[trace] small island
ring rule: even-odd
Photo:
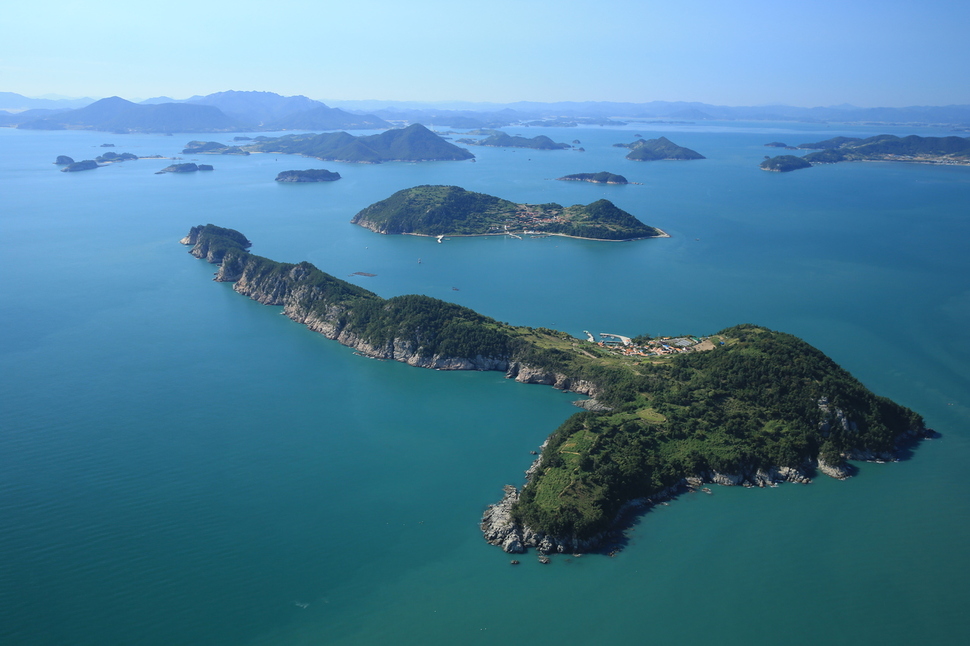
[[[191,247],[191,255],[219,264],[216,281],[234,283],[233,290],[263,304],[282,307],[283,315],[368,357],[404,362],[412,366],[442,370],[495,370],[520,383],[549,385],[590,397],[576,403],[582,408],[547,437],[521,488],[506,484],[502,500],[486,509],[480,526],[486,540],[513,554],[533,547],[543,556],[552,553],[613,552],[622,547],[624,524],[636,513],[708,483],[766,487],[782,482],[808,483],[819,473],[842,480],[855,472],[847,460],[894,461],[899,448],[934,434],[917,413],[871,391],[819,350],[792,335],[749,324],[736,325],[707,336],[683,335],[658,338],[602,333],[582,340],[554,329],[508,325],[458,305],[422,295],[384,297],[325,273],[308,262],[284,263],[251,254],[249,240],[238,231],[209,225],[193,227],[180,242]]]
[[[54,163],[56,165],[69,165],[74,163],[75,161],[74,159],[68,156],[64,155],[58,155]]]
[[[623,176],[604,171],[596,173],[585,173],[573,174],[558,178],[556,179],[562,181],[579,181],[603,184],[611,184],[624,185],[630,182]]]
[[[189,173],[199,171],[210,171],[214,170],[213,166],[205,164],[197,164],[189,162],[190,163],[184,163],[174,164],[156,172],[156,174],[171,173]]]
[[[645,140],[639,139],[629,144],[616,143],[614,147],[621,147],[630,148],[630,153],[627,154],[626,159],[637,161],[682,160],[700,160],[706,158],[693,150],[673,143],[665,137],[662,136],[656,139]]]
[[[99,164],[94,160],[82,160],[84,161],[72,162],[60,170],[63,172],[75,172],[89,170],[98,168]]]
[[[139,159],[136,155],[127,152],[123,153],[107,152],[95,158],[98,163],[109,163],[120,162]]]
[[[237,146],[229,146],[216,142],[190,141],[183,150],[181,154],[201,154],[224,155],[240,155],[245,156],[251,153]]]
[[[774,157],[767,158],[759,165],[762,170],[774,172],[787,172],[810,167],[811,163],[800,157],[792,155],[783,155]]]
[[[329,182],[341,179],[340,173],[322,169],[309,169],[307,170],[293,170],[280,172],[275,179],[276,182],[295,183]]]
[[[511,136],[503,132],[498,132],[482,140],[478,140],[467,138],[458,140],[459,143],[476,146],[525,148],[539,150],[557,150],[571,148],[570,144],[556,142],[544,135],[539,135],[533,138],[529,138],[518,136]]]
[[[406,234],[430,236],[525,235],[555,235],[602,240],[628,240],[669,236],[659,229],[646,225],[605,199],[588,204],[565,207],[556,203],[534,205],[520,204],[485,194],[468,191],[456,186],[435,186],[425,185],[402,190],[383,200],[369,206],[355,215],[351,222],[382,234]]]

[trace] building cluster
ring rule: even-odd
[[[697,345],[701,343],[703,339],[691,336],[673,337],[661,337],[640,343],[634,342],[631,338],[612,334],[600,333],[601,340],[597,342],[591,334],[587,332],[590,341],[624,356],[661,356],[693,351]]]

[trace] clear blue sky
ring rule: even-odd
[[[814,0],[795,2],[780,0],[608,0],[604,2],[565,0],[493,0],[472,3],[459,0],[259,0],[160,0],[155,2],[48,0],[39,4],[22,1],[3,9],[0,31],[0,90],[34,96],[51,93],[73,96],[182,97],[226,90],[264,90],[327,99],[515,101],[605,100],[618,101],[685,100],[727,105],[765,104],[890,106],[970,104],[970,2],[955,0]]]

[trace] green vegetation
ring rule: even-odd
[[[195,172],[201,170],[212,170],[212,167],[204,168],[201,166],[191,162],[185,163],[173,164],[157,172],[156,174],[169,173],[186,173]]]
[[[458,140],[461,143],[472,145],[498,147],[508,147],[525,148],[541,150],[550,150],[567,149],[571,147],[570,144],[555,142],[547,136],[540,135],[533,138],[529,138],[518,136],[511,136],[503,132],[497,132],[483,140],[465,139]]]
[[[63,172],[74,172],[95,169],[99,167],[98,163],[93,160],[82,160],[84,161],[74,162],[69,164],[60,170]]]
[[[463,160],[475,157],[470,152],[446,141],[420,124],[414,124],[406,128],[389,130],[376,135],[356,137],[345,132],[314,134],[289,135],[277,138],[257,137],[243,149],[249,151],[288,154],[298,154],[323,160],[368,163],[380,163],[386,161],[420,161]]]
[[[581,173],[568,175],[556,179],[564,181],[583,181],[595,183],[618,184],[627,184],[630,182],[623,176],[603,171],[596,173]]]
[[[954,136],[942,137],[921,137],[914,135],[901,138],[893,135],[878,135],[866,139],[839,137],[819,142],[799,145],[798,148],[820,150],[803,157],[807,161],[813,163],[832,163],[861,160],[902,161],[953,164],[970,164],[970,138]]]
[[[238,146],[228,146],[217,142],[189,141],[181,154],[211,154],[234,155],[250,155],[248,151],[244,150]]]
[[[788,172],[804,168],[808,168],[812,165],[804,158],[792,155],[783,155],[770,158],[767,158],[759,165],[762,170],[777,172]]]
[[[351,222],[380,233],[391,234],[407,233],[425,235],[480,235],[505,232],[522,233],[527,231],[608,240],[623,240],[664,235],[661,231],[645,225],[607,200],[602,200],[586,205],[575,205],[567,207],[554,203],[536,205],[518,204],[493,196],[472,192],[456,186],[431,186],[425,185],[399,191],[386,199],[371,205],[355,215]]]
[[[129,153],[123,153],[107,152],[95,158],[95,161],[100,163],[113,162],[119,162],[139,159],[136,155]]]
[[[287,315],[369,354],[427,365],[436,360],[490,361],[488,369],[507,369],[513,377],[523,366],[564,383],[583,381],[610,411],[577,413],[551,434],[535,473],[511,510],[517,522],[541,533],[584,539],[610,528],[625,502],[655,494],[689,476],[713,472],[736,473],[757,468],[798,467],[819,456],[837,466],[853,451],[892,452],[900,435],[923,428],[923,418],[910,410],[874,394],[817,349],[794,336],[747,324],[728,328],[690,349],[660,356],[625,355],[551,329],[509,326],[460,306],[424,296],[410,295],[387,299],[322,272],[309,263],[280,263],[247,253],[249,241],[237,231],[207,225],[193,228],[181,242],[194,245],[192,254],[222,264],[217,280],[237,282],[235,289],[265,304],[284,305]]]
[[[705,159],[705,157],[693,150],[675,144],[662,136],[656,139],[645,140],[639,139],[630,144],[614,144],[614,146],[630,148],[631,150],[626,159],[637,161],[676,160],[692,160]]]
[[[339,173],[330,171],[323,169],[310,169],[306,170],[293,170],[280,172],[274,180],[278,182],[295,182],[299,183],[312,182],[326,182],[339,180],[341,177]]]

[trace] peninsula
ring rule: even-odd
[[[899,444],[929,435],[920,415],[872,392],[818,350],[791,335],[752,325],[739,325],[708,336],[655,339],[601,333],[602,341],[578,339],[558,330],[507,325],[455,304],[420,295],[385,298],[325,273],[308,263],[282,263],[248,253],[251,242],[238,231],[200,224],[182,239],[193,255],[219,265],[216,281],[234,283],[233,290],[266,305],[282,306],[284,315],[369,357],[398,360],[413,366],[449,370],[498,370],[519,382],[545,384],[592,397],[580,403],[587,410],[575,414],[549,436],[522,489],[507,484],[503,501],[486,509],[481,526],[486,539],[513,554],[534,546],[541,554],[609,549],[627,512],[704,483],[766,485],[781,481],[806,482],[818,471],[841,479],[851,474],[847,459],[892,460]]]
[[[629,148],[631,152],[626,155],[626,159],[637,161],[680,160],[694,160],[705,159],[705,157],[693,150],[673,143],[665,137],[662,136],[656,139],[645,140],[639,139],[629,144],[618,143],[613,146]]]
[[[623,176],[604,171],[596,173],[585,173],[573,174],[558,178],[557,179],[563,181],[581,181],[594,183],[611,184],[627,184],[630,182]]]
[[[914,135],[899,137],[892,135],[879,135],[863,139],[847,137],[837,137],[820,142],[801,144],[798,148],[820,151],[805,155],[803,159],[811,164],[828,163],[836,163],[844,161],[893,161],[953,165],[963,165],[970,164],[970,138],[957,136],[939,137],[922,137]]]
[[[520,204],[485,194],[468,191],[456,186],[434,186],[425,185],[402,190],[358,212],[350,221],[379,233],[435,236],[446,235],[498,235],[547,234],[604,240],[628,240],[653,237],[668,237],[663,231],[646,225],[605,198],[587,205],[562,206],[556,203],[534,205]]]

